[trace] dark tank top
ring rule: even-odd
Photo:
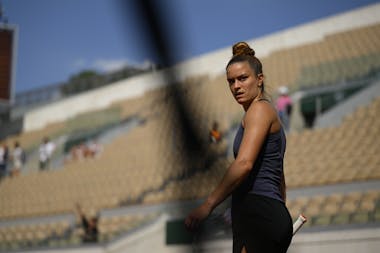
[[[278,132],[268,134],[250,173],[234,192],[235,197],[247,193],[252,193],[265,196],[279,200],[284,202],[281,192],[281,181],[283,173],[283,161],[286,145],[286,137],[282,127]],[[238,152],[244,133],[244,129],[241,124],[240,126],[234,140],[233,151],[236,159]]]

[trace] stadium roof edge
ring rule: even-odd
[[[248,41],[254,44],[259,57],[264,57],[276,50],[294,47],[297,46],[322,40],[325,37],[329,35],[379,23],[380,23],[380,3],[376,3],[349,11],[323,18],[310,22],[299,25],[255,39]],[[276,44],[272,42],[276,40]]]
[[[380,23],[380,2],[362,7],[328,17],[323,18],[286,29],[260,37],[247,40],[247,42],[253,46],[256,52],[258,57],[265,57],[278,50],[290,48],[319,41],[329,35],[375,24]],[[230,46],[189,59],[175,66],[181,69],[181,76],[186,77],[194,75],[203,75],[207,74],[211,76],[219,75],[223,73],[225,65],[232,54]]]

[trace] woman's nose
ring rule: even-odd
[[[235,90],[236,90],[240,88],[240,82],[237,80],[235,80],[233,84],[234,91]]]

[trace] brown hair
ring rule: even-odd
[[[259,59],[255,56],[255,51],[245,42],[239,42],[235,44],[234,44],[232,48],[233,57],[230,59],[226,67],[226,71],[227,70],[229,66],[235,63],[242,62],[248,62],[250,66],[255,72],[256,75],[263,74],[262,68],[262,64]],[[261,88],[261,90],[264,95],[264,83],[263,81]]]

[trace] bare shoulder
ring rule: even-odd
[[[247,112],[247,114],[251,114],[251,115],[263,117],[267,118],[272,118],[276,117],[276,111],[273,105],[268,101],[264,100],[259,100],[261,101],[254,101],[249,108]]]
[[[275,129],[272,129],[273,123],[276,123],[277,119],[277,115],[276,111],[274,107],[270,102],[263,100],[259,101],[254,101],[249,108],[246,113],[244,120],[245,125],[260,125],[266,128],[270,128],[270,132]]]
[[[267,121],[272,119],[274,110],[270,103],[265,101],[254,101],[250,106],[247,111],[245,117],[245,122],[253,120],[257,122],[257,120],[262,121]]]

